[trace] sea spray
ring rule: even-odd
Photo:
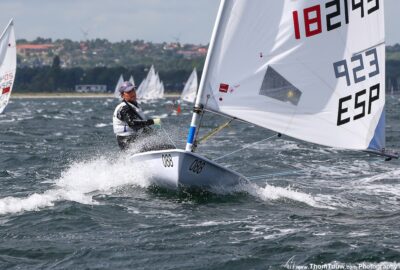
[[[235,191],[240,192],[245,192],[264,201],[270,201],[283,199],[287,199],[304,203],[312,207],[319,208],[327,208],[334,209],[327,205],[320,203],[316,198],[311,195],[297,190],[293,190],[290,186],[286,187],[278,187],[270,185],[266,183],[264,188],[254,183],[246,183],[235,187]]]
[[[128,152],[115,159],[112,159],[102,156],[86,161],[73,162],[61,175],[61,177],[53,182],[53,188],[41,193],[35,193],[26,197],[7,197],[0,200],[0,213],[1,215],[26,211],[33,211],[52,206],[57,202],[62,201],[73,201],[84,204],[98,204],[92,197],[97,194],[111,194],[115,188],[127,185],[132,185],[145,188],[150,185],[145,174],[146,169],[141,168],[130,163]]]

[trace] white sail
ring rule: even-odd
[[[148,80],[148,83],[145,95],[144,94],[144,98],[149,100],[155,98],[155,95],[157,91],[158,81],[158,76],[155,72],[155,70],[153,67],[153,72],[149,73],[150,76]]]
[[[195,101],[198,87],[198,80],[196,68],[195,67],[189,78],[185,84],[184,88],[181,94],[181,99],[185,101],[193,103]]]
[[[158,72],[157,71],[156,76],[155,87],[154,87],[152,95],[152,99],[157,99],[159,97],[161,88],[161,83]]]
[[[159,97],[160,99],[164,98],[165,89],[163,81],[161,81],[160,89],[159,93]]]
[[[137,97],[138,99],[142,99],[144,92],[144,91],[147,87],[147,78],[148,77],[144,78],[136,91]]]
[[[154,66],[152,65],[146,77],[142,82],[138,89],[137,93],[138,99],[145,100],[152,99],[152,97],[156,84],[155,86],[156,80],[156,75]]]
[[[155,91],[153,95],[153,98],[156,99],[160,99],[164,97],[164,85],[162,81],[160,80],[159,73],[157,73],[156,76],[157,77],[156,82],[156,86]]]
[[[0,37],[0,113],[2,113],[7,105],[11,94],[14,82],[16,70],[16,46],[13,20],[11,20],[5,29]]]
[[[149,100],[163,98],[164,94],[164,88],[163,84],[160,79],[158,73],[156,73],[154,66],[152,66],[145,80],[139,87],[138,92],[137,90],[138,99],[145,100]]]
[[[121,74],[116,85],[114,93],[114,97],[116,98],[120,98],[121,96],[119,90],[120,87],[124,81],[123,75]]]
[[[131,85],[135,85],[135,82],[133,76],[131,75],[129,79],[129,82],[133,84]]]
[[[256,0],[223,0],[216,26],[200,88],[196,103],[205,105],[206,109],[226,114],[299,139],[327,146],[360,150],[370,149],[380,151],[385,147],[384,131],[385,81],[385,38],[383,1],[352,1],[288,0],[274,1]]]

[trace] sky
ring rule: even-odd
[[[0,0],[0,28],[4,28],[8,22],[10,18],[14,17],[17,40],[23,38],[30,40],[40,37],[56,39],[68,38],[74,40],[84,40],[86,36],[90,39],[99,38],[104,38],[114,42],[124,40],[132,40],[141,39],[154,42],[164,42],[180,41],[181,43],[208,44],[218,9],[219,0]],[[385,2],[386,38],[386,42],[389,46],[400,42],[400,0],[380,0]],[[264,0],[273,2],[278,0]]]

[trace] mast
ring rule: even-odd
[[[194,152],[193,143],[195,142],[196,130],[199,123],[200,115],[202,111],[203,104],[201,99],[205,86],[206,79],[208,75],[209,62],[212,57],[216,38],[220,29],[221,21],[224,10],[227,0],[221,0],[219,9],[215,25],[213,31],[209,46],[209,48],[204,67],[200,83],[198,92],[196,97],[195,106],[194,106],[192,119],[188,134],[186,147],[185,150],[187,151]]]
[[[10,19],[9,23],[7,25],[0,36],[0,39],[3,38],[3,37],[7,31],[10,26],[13,25],[13,19],[14,18]]]

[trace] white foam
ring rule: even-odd
[[[184,227],[210,227],[217,226],[234,224],[238,223],[242,223],[243,221],[238,220],[222,221],[210,220],[212,221],[207,221],[196,224],[182,224],[179,226]]]
[[[359,180],[357,180],[357,185],[361,185],[370,184],[374,182],[378,182],[382,180],[389,179],[397,180],[400,179],[400,169],[395,169],[393,170],[392,170],[381,173],[371,176],[363,178]]]
[[[320,208],[335,209],[332,207],[321,203],[316,199],[310,195],[293,189],[289,186],[285,188],[281,187],[277,187],[270,185],[267,182],[264,188],[252,183],[248,183],[237,186],[235,191],[242,191],[247,193],[264,201],[270,201],[282,199],[289,199],[295,201],[301,202],[313,207]]]
[[[0,123],[7,123],[14,122],[17,120],[13,118],[11,119],[0,120]]]
[[[127,185],[133,185],[141,187],[148,187],[150,184],[142,171],[130,162],[127,155],[123,155],[115,160],[110,160],[103,156],[89,161],[77,162],[72,163],[68,169],[62,173],[61,177],[53,182],[54,187],[42,193],[35,193],[26,197],[7,197],[0,200],[0,213],[1,215],[26,211],[33,211],[52,206],[57,202],[62,201],[73,201],[85,204],[98,204],[92,197],[98,194],[109,194],[114,192],[115,188]]]
[[[100,124],[96,124],[95,127],[97,128],[101,128],[109,126],[113,125],[112,124],[98,123]]]

